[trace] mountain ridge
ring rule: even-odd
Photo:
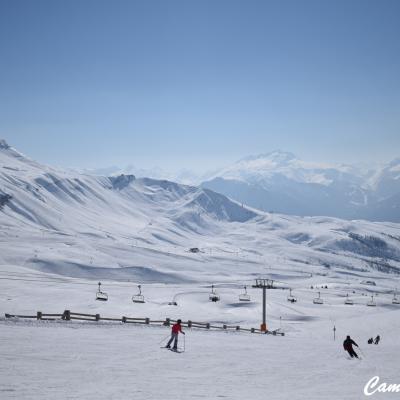
[[[162,180],[124,175],[118,177],[92,176],[41,165],[11,149],[1,149],[0,157],[0,259],[3,264],[18,265],[37,270],[71,276],[109,276],[142,280],[167,279],[178,282],[193,280],[213,282],[215,271],[226,277],[265,273],[265,263],[283,263],[283,269],[311,268],[323,271],[327,267],[341,271],[400,273],[399,225],[394,223],[375,223],[367,221],[350,221],[329,217],[298,217],[261,212],[243,205],[209,189]],[[191,255],[190,248],[199,248],[199,255]]]
[[[398,200],[400,192],[400,159],[395,159],[374,169],[364,169],[345,164],[325,164],[302,161],[291,153],[275,151],[270,153],[246,157],[222,169],[201,184],[202,186],[224,194],[231,198],[255,208],[291,215],[308,216],[314,216],[323,215],[348,219],[368,219],[378,221],[386,220],[400,222],[400,204]],[[386,206],[384,212],[383,202]]]

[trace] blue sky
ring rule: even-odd
[[[400,2],[395,0],[237,1],[164,1],[114,1],[0,0],[0,135],[15,147],[40,161],[63,166],[90,167],[133,164],[143,167],[158,165],[168,169],[191,168],[201,170],[223,165],[244,156],[279,149],[290,151],[307,160],[348,162],[389,160],[400,155]]]

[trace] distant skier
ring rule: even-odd
[[[182,322],[181,319],[178,319],[176,325],[175,323],[172,327],[171,333],[171,337],[166,346],[165,347],[169,349],[173,341],[174,341],[174,344],[172,350],[177,351],[178,339],[179,332],[185,335],[185,332],[182,331],[181,322]]]
[[[369,338],[368,340],[368,344],[373,344],[374,343],[374,339],[373,338]]]
[[[351,336],[347,336],[346,340],[343,343],[344,350],[348,352],[351,358],[356,357],[354,358],[359,358],[357,354],[354,350],[352,346],[354,345],[357,347],[359,347],[356,342],[353,341],[350,337]]]
[[[379,344],[380,340],[380,335],[376,335],[378,336],[375,338],[374,344],[377,345]]]

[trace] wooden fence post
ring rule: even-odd
[[[227,329],[227,325],[225,323],[223,326],[224,331],[225,330]]]
[[[166,318],[165,323],[164,321],[164,326],[170,326],[170,318]]]
[[[41,320],[42,318],[42,312],[38,311],[37,314],[37,320]]]
[[[62,318],[68,321],[71,319],[70,314],[70,310],[65,310]]]
[[[255,333],[255,328],[251,328],[251,333]]]
[[[150,324],[150,318],[145,318],[145,324]]]
[[[100,314],[96,314],[95,319],[96,317],[96,321],[99,321],[100,319]]]
[[[236,326],[236,330],[239,331],[240,331],[240,326]]]
[[[210,323],[207,323],[206,326],[207,329],[210,329]]]
[[[122,322],[125,323],[126,323],[127,319],[124,315],[122,318]]]
[[[192,326],[192,321],[189,320],[188,323],[188,328],[191,328]]]

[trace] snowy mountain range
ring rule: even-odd
[[[230,221],[245,221],[257,215],[252,211],[244,208],[224,196],[206,189],[174,183],[169,181],[146,178],[137,178],[133,175],[124,175],[105,177],[79,174],[42,165],[26,157],[12,148],[3,139],[0,143],[0,158],[1,166],[0,179],[3,202],[10,209],[32,223],[40,222],[42,226],[54,229],[60,225],[57,221],[59,214],[69,215],[77,227],[81,223],[73,217],[76,212],[85,212],[87,216],[102,212],[109,207],[116,213],[126,217],[126,213],[140,221],[146,217],[150,218],[156,212],[160,210],[174,220],[179,221],[185,215],[185,223],[189,224],[195,221],[200,225],[204,222],[202,217]],[[140,204],[140,212],[134,205]]]
[[[222,193],[242,203],[258,209],[293,215],[306,216],[324,215],[348,219],[366,219],[376,221],[400,221],[400,158],[386,164],[369,168],[340,164],[320,164],[303,161],[291,153],[280,151],[275,151],[270,153],[247,157],[219,171],[206,181],[202,183],[203,187]]]
[[[216,272],[227,278],[243,274],[261,274],[267,264],[284,264],[286,270],[305,268],[313,270],[331,268],[339,270],[376,271],[398,273],[400,266],[399,225],[394,223],[352,222],[326,217],[302,218],[266,213],[249,208],[209,189],[184,185],[168,181],[124,175],[110,177],[85,175],[41,165],[10,147],[5,141],[0,141],[0,264],[23,265],[28,268],[81,277],[127,277],[141,281],[212,281]],[[325,186],[329,177],[337,177],[337,171],[321,169],[320,185]],[[315,180],[304,166],[295,179]],[[187,253],[193,247],[199,248],[201,256]],[[257,164],[260,159],[247,159],[243,165]],[[288,161],[286,157],[281,162],[283,170]],[[375,183],[383,181],[374,177]],[[394,169],[389,172],[395,176]]]
[[[149,177],[159,180],[169,180],[188,185],[198,186],[203,181],[208,179],[211,175],[215,174],[216,171],[209,172],[202,174],[197,173],[189,169],[180,169],[179,171],[175,172],[168,171],[160,167],[146,168],[141,168],[131,164],[124,167],[112,166],[103,168],[89,169],[76,169],[74,170],[84,174],[98,176],[134,175],[138,178]]]
[[[375,221],[400,221],[400,158],[384,164],[358,165],[336,164],[325,164],[303,161],[291,153],[278,150],[265,154],[246,157],[224,168],[199,174],[188,169],[183,169],[175,173],[169,172],[159,167],[144,169],[130,165],[124,168],[112,167],[80,171],[83,173],[98,176],[114,176],[132,174],[138,177],[150,177],[154,179],[169,180],[189,185],[201,186],[223,194],[239,202],[260,210],[303,216],[330,216],[347,219],[365,219]]]

